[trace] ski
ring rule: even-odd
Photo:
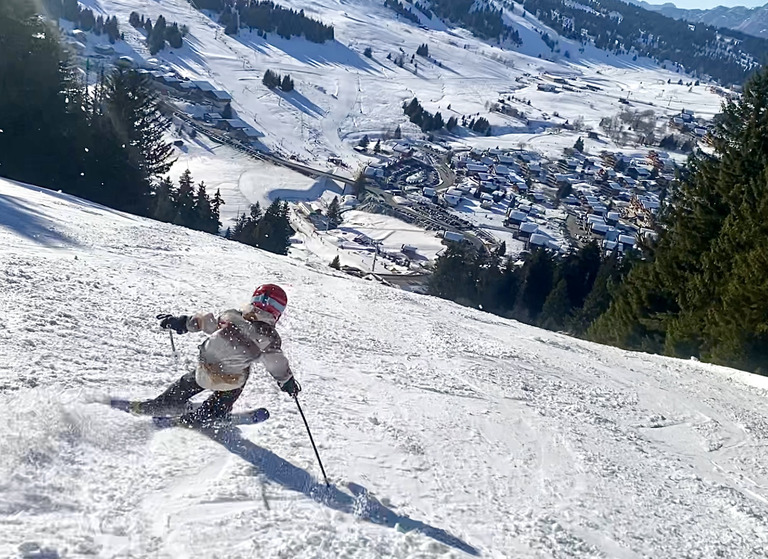
[[[267,409],[263,408],[259,408],[254,410],[233,413],[223,417],[199,422],[187,422],[180,416],[156,416],[152,417],[153,424],[157,427],[162,428],[178,427],[180,426],[192,428],[219,428],[231,426],[252,425],[266,421],[269,417],[269,413]]]
[[[120,399],[111,399],[108,404],[113,408],[137,415],[151,416],[154,425],[160,428],[166,428],[180,426],[203,428],[210,428],[227,426],[250,425],[266,421],[269,417],[269,411],[264,408],[232,413],[220,418],[213,418],[206,421],[190,423],[183,420],[182,415],[192,412],[200,405],[196,404],[168,408],[161,410],[155,409],[150,412],[141,410],[140,402]]]

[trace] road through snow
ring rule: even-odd
[[[217,557],[530,557],[761,557],[768,543],[768,421],[765,379],[724,368],[598,346],[442,301],[343,276],[325,266],[272,255],[216,237],[121,214],[74,198],[0,180],[0,551],[2,557],[92,557],[212,558]],[[96,403],[105,396],[148,397],[158,393],[194,361],[199,334],[176,337],[181,363],[173,361],[166,332],[159,330],[153,317],[159,312],[219,311],[246,301],[254,286],[268,280],[285,286],[291,303],[279,326],[291,364],[304,389],[300,397],[333,486],[326,491],[296,406],[262,371],[255,371],[236,409],[266,406],[272,415],[268,422],[210,435],[183,429],[154,430],[148,422]]]

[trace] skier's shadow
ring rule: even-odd
[[[455,536],[441,529],[396,513],[369,495],[364,487],[351,483],[347,486],[356,496],[350,495],[340,490],[335,486],[327,487],[313,478],[308,472],[294,465],[268,450],[258,446],[243,437],[239,427],[228,427],[215,430],[202,430],[204,434],[253,465],[270,480],[288,489],[305,494],[314,500],[336,510],[350,514],[373,523],[399,529],[405,532],[416,530],[437,541],[475,556],[480,556],[479,550]]]

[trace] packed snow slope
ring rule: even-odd
[[[324,266],[272,255],[209,235],[122,214],[64,195],[0,180],[0,557],[200,558],[543,557],[758,557],[768,548],[768,420],[765,379],[725,368],[603,347],[427,297],[345,277]],[[143,398],[157,394],[193,363],[201,335],[177,336],[178,362],[171,353],[168,333],[157,328],[157,312],[221,311],[244,302],[256,284],[269,281],[285,286],[290,305],[279,325],[287,355],[303,388],[300,397],[332,485],[326,490],[295,403],[262,371],[255,370],[236,409],[266,406],[273,415],[266,423],[211,433],[182,429],[156,430],[147,421],[97,403],[104,396]]]

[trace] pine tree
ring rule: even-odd
[[[567,322],[572,309],[569,299],[567,285],[564,279],[561,279],[547,297],[544,303],[540,314],[538,318],[538,324],[543,328],[558,331],[563,329],[565,323]]]
[[[87,94],[77,80],[58,42],[58,32],[45,20],[35,16],[34,4],[25,0],[2,0],[0,6],[0,130],[0,173],[6,177],[80,195],[85,194],[82,182],[100,177],[80,177],[83,170],[82,159],[89,134],[84,101]],[[62,9],[72,9],[67,2]],[[30,119],[37,123],[31,126]]]
[[[570,323],[570,330],[579,336],[585,334],[596,319],[608,309],[617,286],[632,264],[626,261],[622,262],[617,251],[613,251],[610,255],[602,260],[591,290],[585,299],[581,308],[577,310],[573,319]]]
[[[102,127],[108,134],[119,142],[122,149],[121,161],[103,161],[101,165],[127,166],[122,177],[116,177],[117,183],[112,186],[112,197],[116,208],[143,214],[147,211],[152,178],[166,173],[172,164],[171,156],[173,145],[165,141],[164,136],[171,123],[160,113],[158,100],[148,81],[147,77],[132,70],[117,67],[107,79],[104,90],[103,114],[99,117]]]
[[[96,20],[93,12],[89,7],[80,11],[78,19],[78,27],[85,31],[89,31],[93,29],[96,24]]]
[[[156,54],[165,47],[166,37],[166,21],[163,15],[157,17],[154,25],[148,35],[147,40],[147,45],[152,55]]]
[[[293,91],[294,87],[294,82],[287,73],[282,79],[279,86],[282,91],[287,92]]]
[[[154,193],[154,203],[152,207],[151,216],[155,219],[165,222],[172,222],[176,215],[177,211],[176,191],[173,183],[170,177],[164,177],[160,182]]]
[[[113,16],[107,20],[105,24],[105,31],[109,38],[110,43],[113,44],[122,37],[119,28],[118,22],[116,16]]]
[[[365,193],[366,189],[366,182],[367,182],[365,174],[361,171],[357,175],[353,184],[353,191],[358,199],[362,199]]]
[[[338,255],[336,255],[330,264],[330,267],[340,271],[341,268],[340,259]]]
[[[575,143],[574,145],[574,149],[579,152],[582,153],[584,149],[584,144],[583,140],[580,136]]]
[[[554,272],[554,260],[550,253],[542,248],[536,248],[527,259],[521,271],[520,289],[515,306],[515,314],[518,319],[531,324],[535,324],[546,300],[552,288]]]
[[[63,18],[69,21],[77,22],[79,18],[80,13],[80,9],[79,5],[78,0],[63,0]]]
[[[180,49],[183,45],[183,39],[182,34],[177,23],[174,22],[171,26],[167,27],[165,34],[165,38],[168,42],[171,48]]]
[[[220,189],[217,188],[216,192],[212,201],[211,200],[212,222],[212,227],[215,226],[215,231],[218,232],[221,226],[221,219],[220,212],[221,206],[225,204],[225,203],[220,193]]]
[[[214,223],[213,213],[210,200],[207,194],[204,182],[200,182],[194,198],[193,207],[193,221],[188,226],[195,229],[215,234],[218,233],[218,223]]]
[[[172,223],[189,227],[193,227],[194,219],[195,196],[193,180],[190,169],[185,169],[179,179],[179,185],[176,198],[176,215]]]
[[[288,210],[287,203],[282,203],[278,197],[267,209],[258,223],[256,233],[256,246],[264,250],[278,254],[284,255],[288,253],[288,249],[290,245],[290,238],[294,233],[290,225],[287,214]]]
[[[473,306],[477,296],[476,282],[479,270],[474,249],[466,243],[449,243],[445,251],[437,258],[434,271],[429,280],[429,290],[430,294],[467,305]]]
[[[326,215],[327,219],[328,219],[334,228],[341,222],[341,215],[338,197],[335,196],[329,205]]]

